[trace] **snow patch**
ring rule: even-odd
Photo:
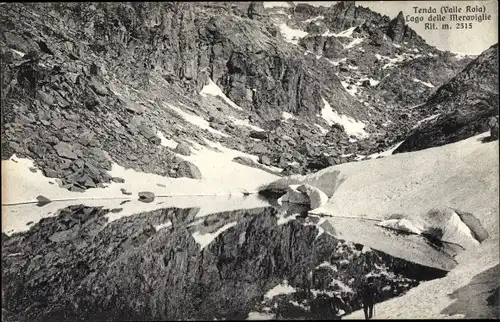
[[[414,78],[413,81],[416,82],[420,83],[430,88],[434,88],[435,86],[433,84],[426,82],[423,81],[416,78]]]
[[[295,116],[293,114],[286,112],[282,112],[282,117],[284,120],[295,119]]]
[[[332,265],[332,264],[326,261],[322,263],[315,268],[327,268],[331,269],[335,272],[339,271],[338,270],[337,266],[336,265]]]
[[[346,81],[341,81],[341,83],[344,88],[351,96],[355,96],[356,92],[357,94],[358,89],[356,85],[347,83]]]
[[[354,293],[352,289],[347,285],[342,282],[342,281],[335,279],[333,279],[330,285],[332,286],[336,286],[342,291],[348,293]]]
[[[201,234],[198,232],[193,233],[192,237],[193,237],[198,244],[200,244],[200,250],[201,250],[207,246],[220,235],[220,234],[229,229],[237,224],[237,222],[232,222],[223,226],[216,231],[212,233]]]
[[[355,30],[357,26],[354,26],[338,33],[330,32],[332,31],[328,30],[321,35],[324,37],[328,37],[332,36],[337,37],[348,37],[346,38],[352,37],[352,34],[354,30]]]
[[[329,59],[328,60],[331,64],[335,66],[339,66],[340,64],[341,63],[346,62],[347,58],[343,58],[338,61],[334,61]]]
[[[240,110],[244,110],[236,104],[226,96],[218,86],[210,79],[208,79],[208,84],[203,87],[200,93],[203,97],[206,97],[206,95],[217,96],[221,98],[229,105],[234,108]]]
[[[20,57],[24,57],[26,54],[20,51],[18,51],[12,48],[10,48],[12,52],[20,56]]]
[[[168,147],[172,149],[174,149],[177,147],[178,143],[175,141],[174,140],[165,138],[165,137],[161,131],[157,131],[156,135],[161,140],[160,144],[163,146]]]
[[[324,16],[322,15],[318,16],[313,18],[307,19],[302,22],[307,23],[308,23],[320,20],[323,20],[324,18]]]
[[[286,8],[291,7],[289,6],[291,5],[286,2],[271,2],[265,1],[264,3],[263,1],[264,8],[284,7]]]
[[[314,124],[314,126],[315,126],[320,130],[321,134],[325,135],[325,133],[326,135],[329,131],[324,128],[318,124]]]
[[[365,124],[354,119],[344,115],[339,115],[335,110],[334,112],[332,108],[328,102],[322,97],[323,103],[324,103],[324,107],[321,112],[321,116],[330,126],[336,123],[341,125],[344,127],[345,131],[348,135],[353,135],[357,137],[367,137],[368,133],[364,130]]]
[[[291,215],[286,217],[284,216],[280,216],[277,221],[277,225],[283,225],[296,219],[297,216],[299,216],[299,214],[293,214]]]
[[[279,25],[279,26],[281,34],[284,36],[287,42],[297,45],[299,40],[300,39],[306,36],[308,33],[299,29],[294,29],[290,27],[285,23],[283,23]]]
[[[357,45],[362,43],[364,39],[362,38],[356,38],[353,40],[348,44],[344,46],[344,49],[348,49],[352,48]]]
[[[167,228],[172,226],[172,222],[170,221],[168,221],[165,223],[157,225],[154,227],[156,231],[159,231],[160,229]]]
[[[247,319],[248,320],[271,320],[275,318],[275,315],[270,313],[254,312],[249,312]]]
[[[270,290],[265,294],[265,298],[271,299],[272,298],[279,295],[283,295],[292,294],[296,292],[296,289],[289,285],[285,282],[284,284],[279,284]]]

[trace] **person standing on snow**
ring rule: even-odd
[[[372,276],[367,277],[365,284],[361,287],[360,294],[362,300],[364,313],[365,315],[365,319],[372,319],[374,310],[374,305],[377,299],[379,293]]]

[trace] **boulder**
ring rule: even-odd
[[[36,198],[38,202],[37,201],[37,206],[41,207],[52,202],[51,200],[41,195],[38,195],[40,196],[36,196],[38,197]]]
[[[126,181],[122,178],[118,177],[112,177],[111,180],[116,183],[123,183]]]
[[[269,157],[265,155],[260,155],[259,158],[259,163],[266,165],[270,165],[271,163],[271,161]]]
[[[264,131],[251,131],[250,133],[250,137],[253,138],[257,139],[264,140],[268,138],[268,133]]]
[[[175,152],[182,155],[186,156],[190,156],[191,154],[190,148],[189,147],[186,143],[182,142],[176,146],[176,147],[174,151]]]
[[[203,178],[201,173],[197,166],[192,163],[188,161],[182,161],[179,165],[177,171],[178,178],[179,177],[185,177],[195,179],[201,179]]]
[[[154,193],[148,191],[138,192],[139,199],[138,200],[142,202],[149,203],[153,201],[154,201],[155,197]]]
[[[248,8],[247,14],[250,19],[261,20],[265,15],[265,11],[263,2],[254,1],[252,2],[251,2]]]
[[[287,190],[287,193],[277,200],[280,204],[284,202],[292,203],[296,204],[309,205],[311,209],[315,209],[320,207],[325,204],[328,200],[328,196],[322,191],[314,187],[307,184],[303,184],[299,185],[290,185]]]
[[[74,152],[73,151],[73,147],[69,143],[63,142],[59,142],[58,144],[54,146],[55,149],[58,155],[61,157],[74,160],[78,158],[77,154]]]

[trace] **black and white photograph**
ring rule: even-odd
[[[2,230],[1,243],[1,320],[7,322],[60,321],[337,320],[398,319],[500,319],[498,2],[493,0],[447,1],[310,1],[9,2],[0,2],[0,26]]]

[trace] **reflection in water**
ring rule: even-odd
[[[446,272],[421,266],[337,238],[334,227],[320,218],[306,217],[306,209],[269,207],[223,212],[197,218],[200,208],[166,208],[108,221],[109,209],[80,206],[65,207],[57,216],[42,219],[27,231],[8,236],[2,233],[2,288],[2,320],[152,320],[191,319],[244,319],[265,314],[274,318],[312,318],[310,311],[324,297],[336,297],[345,303],[341,309],[347,313],[359,308],[357,294],[361,277],[369,273],[376,276],[384,299],[394,297],[419,283],[406,272],[420,271],[419,279],[429,279],[443,276]],[[336,312],[329,312],[328,318],[334,318]]]

